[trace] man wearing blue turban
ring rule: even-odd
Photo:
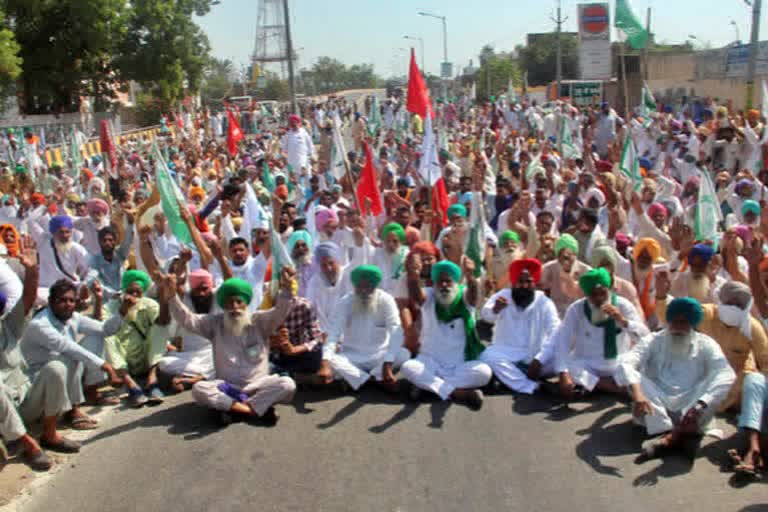
[[[724,280],[720,277],[710,277],[709,266],[716,252],[712,245],[698,242],[690,251],[687,257],[688,270],[683,272],[677,272],[669,292],[672,297],[692,297],[704,304],[716,303],[715,291],[723,284]],[[657,279],[657,288],[656,293],[658,297],[662,298],[659,288],[664,288],[663,282],[660,287]]]
[[[293,232],[287,241],[286,248],[294,263],[297,275],[298,285],[298,295],[302,297],[306,297],[307,285],[311,277],[312,245],[312,237],[308,231],[302,229]]]
[[[642,457],[655,458],[672,449],[682,449],[690,458],[694,458],[703,433],[721,402],[726,398],[735,379],[735,374],[718,343],[711,338],[695,330],[704,315],[702,306],[696,299],[685,297],[672,300],[666,310],[667,329],[643,340],[621,358],[614,377],[617,383],[628,388],[633,400],[633,414],[635,422],[643,425],[651,436],[662,435],[643,444]]]
[[[80,244],[73,240],[74,228],[73,218],[65,215],[51,217],[49,224],[49,230],[50,236],[39,243],[40,277],[40,287],[47,288],[60,279],[65,279],[77,284],[85,280],[89,270],[89,255],[86,249]]]

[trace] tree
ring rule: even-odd
[[[13,31],[4,27],[4,15],[0,12],[0,31],[0,97],[8,96],[9,92],[14,80],[18,78],[21,73],[22,58],[19,56],[20,46],[16,40]],[[6,104],[5,102],[0,102],[0,109],[4,108]]]
[[[510,80],[514,83],[519,83],[521,74],[519,69],[517,60],[510,54],[496,54],[491,46],[487,45],[482,48],[480,55],[481,66],[476,76],[476,88],[478,97],[489,99],[489,97],[497,95],[499,91],[506,91]]]
[[[19,56],[23,59],[23,71],[21,77],[22,92],[25,99],[22,109],[29,113],[55,111],[78,110],[80,96],[113,96],[116,77],[113,66],[114,44],[124,36],[124,16],[128,4],[120,0],[5,0],[6,11],[13,23],[16,39],[20,46]]]
[[[119,46],[118,66],[123,78],[134,80],[148,88],[166,103],[172,103],[181,98],[187,92],[198,91],[202,81],[210,49],[208,38],[193,20],[193,16],[204,16],[210,9],[212,0],[143,0],[131,3],[132,7],[128,13],[126,35]]]
[[[530,85],[545,85],[556,80],[556,56],[557,52],[556,33],[542,35],[536,39],[534,43],[526,47],[521,46],[517,48],[522,69],[526,70],[528,74],[528,81]],[[579,71],[578,64],[578,43],[577,36],[570,34],[561,34],[562,56],[562,75],[564,79],[576,79]]]
[[[233,64],[230,60],[211,58],[207,64],[204,73],[203,81],[200,92],[201,99],[205,103],[214,102],[218,102],[227,96],[232,94],[235,71]]]

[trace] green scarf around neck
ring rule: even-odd
[[[603,328],[604,332],[604,353],[603,355],[605,359],[616,359],[618,354],[617,341],[617,335],[622,331],[618,327],[614,319],[610,317],[601,323],[593,323],[596,327]],[[584,314],[592,324],[590,303],[587,298],[584,302]],[[617,302],[615,293],[611,293],[611,304],[615,306]]]
[[[440,322],[448,323],[458,318],[462,319],[464,323],[465,335],[465,344],[464,353],[465,361],[476,360],[483,351],[485,347],[480,340],[476,330],[475,319],[472,313],[465,303],[464,299],[465,285],[459,286],[459,291],[452,304],[446,307],[435,300],[435,308],[437,317]]]

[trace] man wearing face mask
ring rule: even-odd
[[[714,339],[720,346],[737,377],[736,381],[721,406],[721,410],[739,409],[742,385],[745,375],[768,367],[768,338],[759,321],[750,314],[754,302],[750,288],[745,284],[730,280],[719,289],[716,304],[704,304],[702,321],[697,327],[698,331]],[[659,278],[657,282],[658,295],[665,297],[657,300],[657,317],[665,318],[670,298],[664,295],[669,289],[668,281]]]
[[[662,435],[643,444],[642,455],[646,458],[656,458],[671,449],[683,449],[692,460],[703,432],[721,403],[726,397],[735,379],[735,374],[718,344],[712,338],[694,329],[700,324],[704,314],[701,304],[694,299],[687,297],[672,300],[666,311],[667,328],[659,333],[642,341],[620,358],[614,377],[617,383],[628,388],[633,399],[633,414],[635,422],[644,426],[650,436]]]
[[[436,394],[443,400],[453,399],[475,410],[482,408],[483,394],[478,388],[487,385],[492,376],[492,368],[478,359],[484,348],[476,332],[473,304],[477,301],[478,285],[473,276],[474,264],[471,259],[464,257],[463,269],[449,261],[442,261],[433,265],[431,270],[432,288],[410,287],[410,299],[421,306],[422,329],[419,355],[403,364],[401,375],[415,386],[410,397],[417,398],[420,390],[426,390]],[[466,287],[458,284],[463,278],[467,281]]]
[[[613,376],[619,357],[630,349],[632,339],[639,340],[649,332],[639,314],[629,301],[611,291],[611,276],[605,268],[591,270],[579,278],[579,284],[586,298],[576,301],[569,307],[561,324],[553,336],[553,343],[555,347],[555,370],[559,375],[560,393],[567,398],[595,390],[618,393],[622,390],[614,383]]]
[[[560,324],[560,320],[553,302],[541,291],[534,289],[541,276],[542,264],[536,259],[523,259],[513,262],[509,267],[509,276],[510,288],[506,288],[493,295],[484,305],[481,315],[484,320],[495,324],[492,345],[483,352],[480,359],[491,367],[496,378],[513,391],[529,394],[533,394],[539,387],[539,379],[553,373],[553,347],[550,342],[552,335]]]

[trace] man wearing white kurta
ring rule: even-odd
[[[289,116],[289,130],[283,137],[281,141],[281,149],[285,153],[288,165],[292,167],[294,173],[299,173],[309,170],[310,159],[314,158],[314,145],[310,136],[302,126],[300,118],[296,115]]]
[[[553,336],[555,351],[555,371],[560,375],[560,393],[567,398],[572,397],[578,386],[587,391],[597,389],[610,392],[620,392],[613,379],[618,357],[630,350],[632,340],[639,340],[649,332],[632,303],[610,291],[612,276],[603,268],[590,270],[580,277],[579,284],[586,297],[573,303],[567,310],[563,321]]]
[[[476,333],[474,322],[474,309],[471,305],[476,303],[478,288],[477,281],[473,278],[474,266],[472,260],[465,258],[463,274],[468,286],[459,286],[463,270],[450,261],[441,261],[432,266],[431,275],[434,288],[421,289],[419,279],[421,268],[417,258],[408,269],[408,286],[411,300],[421,305],[422,320],[421,343],[418,357],[404,363],[400,374],[418,389],[431,391],[444,400],[452,399],[466,403],[471,408],[476,410],[482,407],[483,395],[479,388],[488,384],[493,375],[489,365],[477,360],[484,349]]]
[[[306,298],[310,301],[319,321],[321,331],[326,334],[330,331],[331,321],[342,298],[352,291],[348,268],[342,265],[342,251],[336,243],[329,241],[318,243],[314,252],[314,264],[319,270],[312,275],[307,286],[307,294]]]
[[[261,304],[263,298],[264,278],[268,264],[268,260],[261,251],[257,256],[251,256],[248,242],[245,238],[237,237],[230,240],[229,244],[230,258],[230,268],[234,277],[241,279],[249,283],[253,289],[253,299],[249,306],[249,312],[255,312]],[[267,231],[263,226],[256,229],[258,237],[258,231]]]
[[[658,440],[644,445],[643,452],[648,458],[657,455],[660,449],[672,447],[680,443],[686,434],[697,435],[706,427],[720,404],[726,397],[735,379],[735,374],[717,342],[711,338],[694,330],[703,317],[703,308],[695,298],[679,298],[672,301],[668,307],[666,316],[669,327],[665,330],[647,338],[621,357],[615,375],[616,384],[629,387],[633,400],[633,413],[635,421],[644,426],[649,435],[669,433]]]
[[[360,265],[349,274],[355,291],[344,296],[335,308],[323,353],[322,367],[319,374],[328,384],[331,371],[334,377],[343,378],[355,391],[371,379],[379,380],[387,389],[394,390],[396,386],[394,372],[410,357],[410,353],[403,347],[403,334],[398,310],[394,297],[377,288],[382,278],[381,272],[376,266]]]
[[[539,378],[554,374],[554,348],[551,342],[552,336],[561,322],[554,304],[542,291],[535,290],[542,273],[542,264],[536,259],[523,259],[512,262],[509,269],[511,287],[501,290],[489,298],[481,312],[481,317],[486,321],[495,324],[492,345],[484,350],[480,359],[491,367],[496,378],[513,391],[529,394],[533,394],[539,387]]]
[[[51,237],[43,239],[39,246],[40,276],[40,288],[47,288],[60,279],[66,279],[76,284],[80,283],[86,279],[89,269],[89,254],[82,245],[72,240],[73,226],[73,219],[68,216],[56,216],[50,220],[49,230]]]

